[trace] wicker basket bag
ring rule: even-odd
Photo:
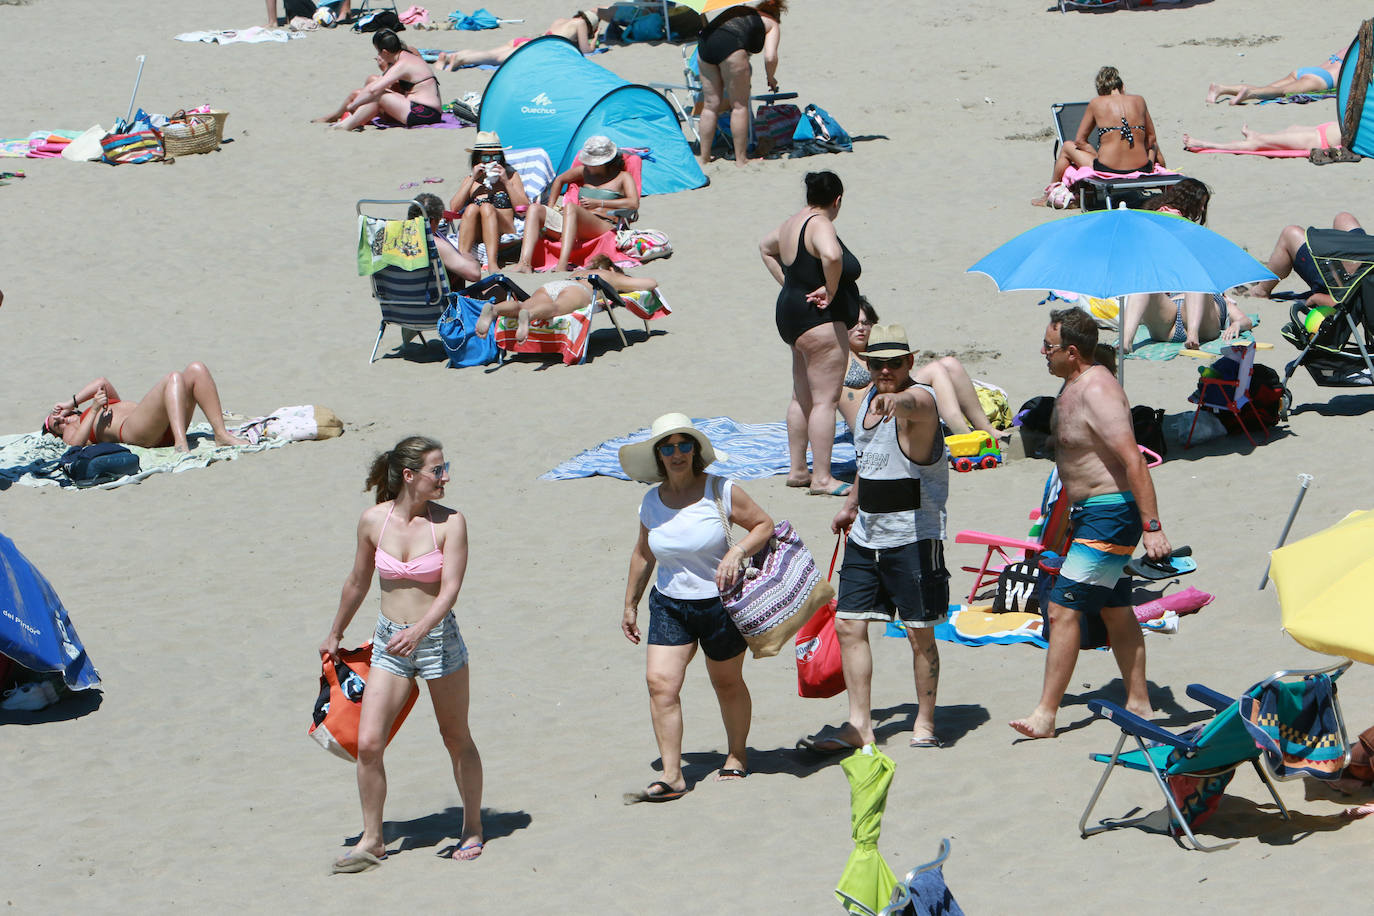
[[[162,130],[165,153],[168,158],[210,152],[219,149],[219,139],[216,128],[216,119],[206,115],[197,114],[187,115],[182,111],[171,118]]]

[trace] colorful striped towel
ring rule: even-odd
[[[1239,709],[1244,725],[1265,755],[1271,770],[1281,778],[1302,775],[1329,781],[1339,778],[1345,759],[1345,746],[1341,738],[1335,706],[1335,688],[1329,674],[1306,677],[1300,684],[1277,682],[1259,689],[1255,695],[1247,694],[1239,699]]]

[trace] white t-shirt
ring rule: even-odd
[[[725,530],[713,496],[723,482],[722,500],[727,518],[731,510],[732,481],[707,475],[703,498],[683,509],[671,509],[661,501],[658,485],[648,491],[642,501],[639,514],[641,523],[648,529],[648,545],[657,563],[656,588],[664,596],[681,599],[718,598],[719,592],[714,579],[715,571],[728,549]]]

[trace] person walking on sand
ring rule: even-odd
[[[450,472],[439,441],[412,435],[373,460],[364,489],[375,490],[376,505],[364,510],[358,524],[354,563],[341,592],[338,610],[320,652],[336,660],[345,629],[359,609],[369,589],[374,568],[381,582],[381,608],[372,637],[373,650],[358,730],[357,778],[363,813],[363,830],[357,844],[333,862],[333,873],[353,873],[375,868],[388,856],[382,826],[387,787],[383,756],[393,725],[417,676],[427,684],[442,739],[449,754],[463,809],[461,836],[452,858],[471,861],[482,853],[481,797],[483,788],[483,764],[468,727],[469,685],[468,653],[453,613],[468,562],[468,542],[465,516],[440,504]]]
[[[1064,380],[1052,416],[1056,463],[1066,496],[1071,500],[1071,546],[1049,595],[1050,632],[1041,700],[1029,717],[1008,724],[1029,739],[1055,737],[1057,712],[1072,676],[1080,647],[1080,614],[1100,612],[1126,689],[1126,709],[1146,719],[1153,714],[1147,690],[1144,639],[1132,611],[1130,577],[1122,574],[1138,542],[1142,541],[1151,560],[1162,560],[1172,552],[1160,522],[1152,480],[1135,439],[1126,395],[1111,373],[1093,360],[1098,334],[1094,319],[1085,311],[1077,308],[1052,311],[1041,348],[1049,373]]]
[[[944,564],[943,548],[949,460],[941,433],[934,390],[910,377],[915,356],[902,325],[875,325],[863,354],[873,378],[873,386],[860,407],[854,433],[858,470],[855,483],[832,523],[834,533],[850,528],[841,570],[835,625],[841,648],[844,679],[849,701],[849,720],[838,728],[828,726],[798,742],[800,747],[821,753],[840,752],[875,742],[871,709],[872,650],[868,640],[868,623],[900,618],[911,644],[918,708],[909,745],[914,748],[942,747],[934,724],[940,660],[932,628],[947,619],[949,575]]]

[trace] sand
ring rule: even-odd
[[[137,168],[8,159],[30,175],[1,189],[6,397],[0,400],[0,434],[34,429],[50,404],[99,373],[136,397],[162,373],[199,358],[214,370],[227,407],[249,415],[287,404],[324,403],[349,422],[348,434],[103,493],[12,488],[4,496],[4,530],[55,584],[105,681],[102,696],[51,722],[3,724],[0,897],[18,913],[42,909],[324,912],[397,908],[661,913],[834,912],[831,892],[849,850],[847,785],[839,767],[798,757],[796,738],[844,715],[844,700],[801,701],[786,657],[746,665],[755,706],[748,780],[714,783],[725,739],[702,665],[690,669],[683,697],[691,795],[670,805],[623,807],[620,796],[656,777],[640,649],[617,629],[641,486],[605,478],[555,483],[535,479],[558,461],[673,409],[758,423],[781,419],[788,394],[788,354],[773,330],[774,285],[757,258],[756,241],[800,205],[803,173],[831,167],[849,184],[837,228],[864,265],[863,290],[926,349],[975,353],[969,369],[1009,390],[1013,404],[1056,390],[1036,352],[1046,316],[1033,293],[1003,293],[963,268],[1014,234],[1058,215],[1026,206],[1050,171],[1049,104],[1088,97],[1096,68],[1110,62],[1149,104],[1170,160],[1215,188],[1210,225],[1263,258],[1285,223],[1319,224],[1370,199],[1370,167],[1183,154],[1180,138],[1331,120],[1331,106],[1206,107],[1210,80],[1270,80],[1346,46],[1367,10],[1355,2],[1222,4],[1061,17],[1045,3],[798,3],[786,19],[780,80],[866,139],[849,155],[709,168],[710,188],[646,201],[641,225],[668,231],[677,254],[644,270],[662,282],[676,313],[626,349],[603,327],[584,367],[519,362],[490,372],[394,358],[366,364],[378,316],[353,265],[353,202],[434,175],[446,199],[459,182],[472,130],[342,134],[311,125],[371,69],[367,40],[337,31],[282,45],[201,46],[172,41],[178,32],[259,24],[263,5],[151,0],[128,10],[86,0],[0,5],[0,42],[11,84],[0,133],[107,125],[125,109],[138,53],[148,54],[139,104],[161,112],[208,101],[231,112],[222,152]],[[1342,803],[1298,782],[1281,785],[1296,820],[1282,823],[1252,772],[1239,774],[1206,836],[1241,840],[1218,855],[1184,854],[1166,837],[1128,829],[1082,841],[1076,823],[1097,772],[1086,754],[1111,748],[1116,730],[1088,722],[1087,696],[1121,696],[1115,666],[1105,652],[1081,658],[1056,740],[1014,745],[1006,723],[1034,706],[1045,655],[1036,649],[941,647],[940,731],[954,746],[934,752],[906,748],[914,695],[904,643],[875,637],[879,739],[898,764],[880,848],[899,874],[953,839],[945,876],[967,912],[1061,912],[1181,898],[1208,912],[1342,905],[1363,889],[1355,864],[1374,851],[1374,824],[1336,819]],[[448,500],[468,514],[473,557],[456,611],[472,654],[472,727],[485,761],[486,854],[470,864],[436,858],[457,840],[458,796],[425,699],[387,753],[389,861],[367,876],[330,877],[326,865],[360,830],[353,771],[304,736],[318,676],[317,654],[349,565],[367,461],[414,431],[441,438],[455,469]],[[1219,596],[1174,637],[1148,637],[1154,702],[1181,723],[1191,681],[1237,692],[1277,668],[1325,662],[1281,633],[1275,593],[1254,590],[1303,472],[1317,476],[1293,532],[1303,536],[1370,502],[1368,395],[1317,389],[1303,373],[1292,386],[1301,411],[1272,442],[1253,450],[1235,439],[1177,452],[1154,475],[1169,538],[1193,546],[1201,570],[1187,582]],[[1049,464],[1029,460],[951,480],[950,527],[1021,531]],[[827,560],[834,500],[805,497],[776,478],[744,484],[775,518],[788,518]],[[1196,363],[1131,363],[1133,401],[1184,411]],[[597,59],[632,80],[673,80],[679,48],[631,46]],[[1160,807],[1145,779],[1122,778],[1104,797],[1102,817]],[[1369,724],[1374,679],[1358,665],[1341,683],[1345,710],[1357,729]],[[1286,362],[1282,305],[1258,302],[1267,365]],[[475,47],[522,31],[407,34],[421,46]],[[542,28],[567,5],[533,0],[491,7]],[[443,75],[445,99],[485,83],[485,72]],[[376,606],[369,598],[348,635],[365,639]],[[950,540],[951,567],[975,558]]]

